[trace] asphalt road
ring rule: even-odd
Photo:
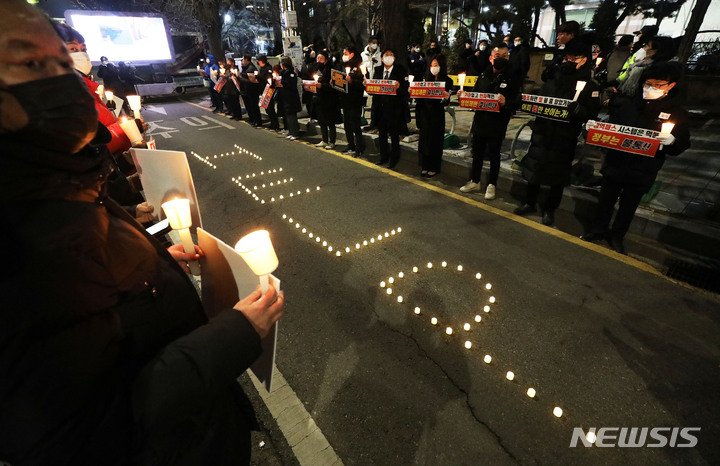
[[[530,221],[516,221],[511,215],[424,184],[419,178],[395,173],[238,123],[189,103],[165,103],[148,106],[143,112],[161,149],[194,151],[217,169],[189,155],[205,229],[231,244],[258,227],[269,229],[281,264],[275,273],[282,281],[287,301],[277,349],[277,366],[345,464],[377,465],[578,464],[720,464],[720,299],[669,280],[632,260]],[[700,427],[697,446],[669,448],[569,447],[574,427]],[[242,176],[244,184],[267,203],[258,202],[231,180]],[[236,144],[258,154],[263,160],[237,154]],[[553,416],[553,407],[562,407],[562,418]],[[530,386],[537,391],[533,399],[525,394]],[[515,373],[513,382],[506,378],[507,370]],[[269,176],[259,173],[283,168]],[[688,442],[678,436],[678,446]]]

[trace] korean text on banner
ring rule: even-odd
[[[314,80],[303,80],[302,82],[303,90],[309,92],[313,93],[317,93],[317,82]]]
[[[273,88],[268,84],[265,88],[260,100],[260,105],[263,109],[267,110],[268,107],[270,103],[275,92],[275,89]]]
[[[609,123],[596,122],[592,120],[588,122],[588,135],[586,141],[589,144],[608,148],[630,153],[651,157],[655,156],[660,146],[659,133],[648,129],[625,126]]]
[[[410,98],[444,99],[445,86],[445,82],[433,82],[423,81],[415,82],[415,81],[410,84]]]
[[[543,118],[566,122],[569,122],[569,115],[568,106],[571,100],[554,97],[542,96],[527,94],[522,94],[522,102],[520,110]]]
[[[460,107],[480,111],[499,112],[500,108],[499,95],[491,93],[483,93],[467,92],[461,91],[463,92],[458,92],[459,104]]]
[[[334,89],[344,93],[348,93],[348,85],[344,73],[336,70],[331,70],[331,84]]]
[[[398,82],[394,80],[368,79],[366,81],[366,91],[368,94],[387,95],[396,95]]]

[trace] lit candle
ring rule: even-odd
[[[439,320],[435,317],[432,317],[431,320],[431,324],[433,325],[437,325],[438,321]]]
[[[420,307],[415,307],[414,309],[414,313],[417,315],[418,315],[422,312],[421,311]]]
[[[447,266],[447,262],[443,261],[441,264],[441,265],[443,268]]]
[[[486,305],[485,305],[483,309],[486,313],[490,312],[490,306]]]
[[[484,357],[484,361],[486,364],[490,364],[492,361],[492,357],[489,355],[485,355]]]
[[[446,330],[446,334],[448,335],[452,335],[453,331],[454,330],[450,327],[447,327]]]
[[[346,67],[345,69],[347,77],[348,76],[349,76],[351,69],[350,67]]]
[[[319,75],[318,74],[314,74],[313,77],[313,78],[315,81],[317,85],[319,79]]]
[[[508,371],[506,374],[506,376],[507,380],[511,381],[514,380],[515,375],[514,374],[512,371]]]
[[[412,84],[414,80],[414,76],[409,74],[408,79],[409,84]]]
[[[577,81],[576,86],[576,92],[573,101],[577,100],[580,94],[586,85],[586,81]]]
[[[535,389],[531,387],[532,388],[528,388],[527,392],[527,396],[531,398],[534,398],[536,394],[536,390]]]
[[[486,289],[489,290],[492,288],[492,285],[489,283],[486,284]]]
[[[398,303],[402,303],[403,302],[403,298],[402,296],[398,296],[397,301]]]
[[[267,230],[258,230],[245,236],[235,245],[235,249],[241,256],[252,270],[259,278],[263,295],[267,290],[269,285],[268,274],[272,273],[277,267],[279,263]]]
[[[462,265],[458,265],[457,268],[458,271],[462,271],[463,270],[463,266]]]
[[[188,199],[177,199],[166,202],[161,205],[172,229],[177,231],[180,237],[185,253],[190,254],[196,254],[194,244],[189,229],[192,225],[192,218]],[[200,275],[200,268],[197,261],[189,261],[188,265],[193,275]],[[135,124],[133,120],[132,124]]]
[[[480,315],[476,315],[475,318],[475,322],[479,323],[480,321],[481,323],[482,317]]]
[[[415,274],[416,273],[418,272],[418,267],[414,266],[412,270]]]
[[[599,66],[603,59],[599,57],[596,60],[596,67],[598,67]]]
[[[104,85],[100,84],[96,90],[96,94],[102,98],[104,96],[105,88],[104,90]]]
[[[563,410],[559,407],[555,407],[553,410],[553,414],[557,417],[559,418],[562,417],[563,414]]]
[[[403,272],[399,272],[398,275],[399,278],[404,278],[404,274]]]
[[[138,95],[128,95],[127,98],[128,104],[133,111],[135,118],[141,118],[140,109],[141,111],[141,97]]]
[[[466,73],[462,73],[458,74],[458,84],[459,82],[460,91],[463,91],[466,78]]]
[[[465,331],[470,331],[471,327],[469,323],[465,323],[463,327]]]
[[[106,102],[112,102],[114,97],[114,96],[113,92],[108,90],[109,91],[105,91],[105,94]]]
[[[142,141],[142,135],[134,119],[129,120],[125,117],[123,117],[120,123],[121,128],[125,133],[130,141],[133,145]]]
[[[593,444],[595,443],[597,438],[595,432],[591,431],[588,431],[587,435],[586,433],[586,439],[587,439],[589,443]]]
[[[388,295],[392,294],[392,290],[391,288],[387,288],[386,292],[387,292]]]
[[[367,66],[365,64],[361,64],[360,67],[361,71],[363,75],[363,76],[367,75]]]
[[[427,268],[432,268],[433,266],[433,265],[430,261],[429,263],[428,261]]]
[[[466,341],[465,344],[465,348],[467,349],[471,349],[472,345],[471,341]]]
[[[662,123],[661,136],[669,136],[674,128],[675,124],[670,122],[665,122],[667,123]]]
[[[480,273],[476,273],[475,278],[479,280],[480,278],[481,280],[482,276]]]

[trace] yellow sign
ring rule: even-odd
[[[465,89],[472,88],[475,84],[477,80],[478,76],[466,76],[464,86]],[[458,76],[456,75],[449,75],[449,76],[453,81],[453,85],[455,86],[459,86],[458,80]]]

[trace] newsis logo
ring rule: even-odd
[[[611,447],[626,448],[639,448],[643,447],[654,448],[670,447],[675,448],[691,448],[697,446],[700,427],[652,427],[616,427],[588,428],[587,434],[582,427],[574,427],[569,447],[576,448],[579,440],[585,448],[593,446],[607,448]]]

